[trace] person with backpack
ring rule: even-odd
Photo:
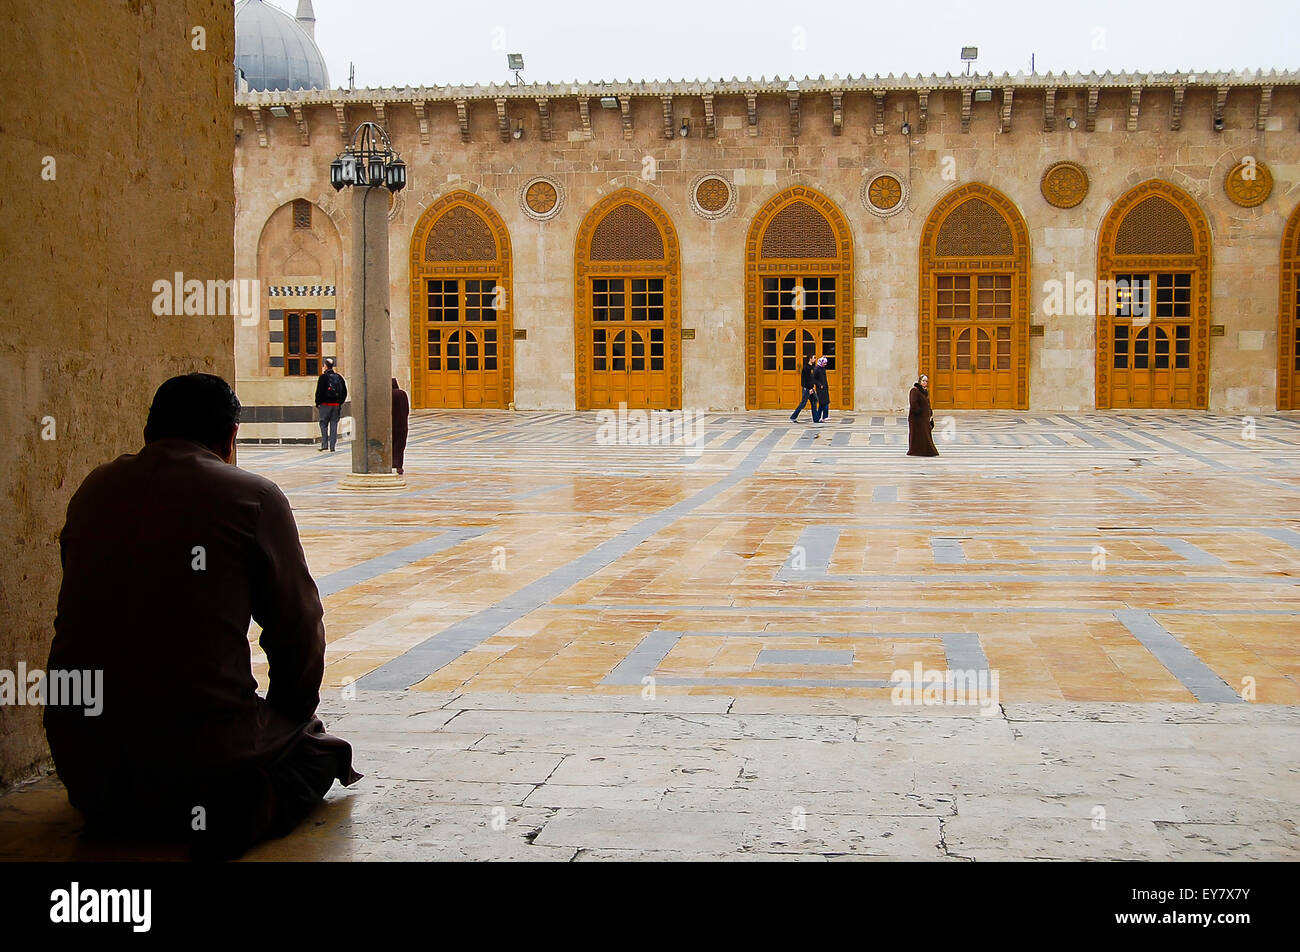
[[[315,403],[318,409],[321,434],[321,444],[319,451],[336,451],[338,427],[342,406],[347,397],[347,387],[344,378],[334,370],[335,363],[334,358],[326,357],[324,361],[324,370],[318,380],[315,395]]]

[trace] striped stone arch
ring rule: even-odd
[[[413,228],[410,245],[410,300],[412,400],[415,407],[427,406],[423,399],[426,390],[427,362],[423,359],[425,323],[424,286],[429,277],[494,278],[502,291],[497,297],[497,318],[501,389],[499,406],[507,408],[513,401],[513,255],[508,229],[503,218],[486,199],[462,189],[450,192],[430,204],[422,213]]]
[[[1283,233],[1280,257],[1280,286],[1278,340],[1278,375],[1277,408],[1281,410],[1300,410],[1300,368],[1296,367],[1300,359],[1300,204],[1289,218]]]
[[[919,260],[918,374],[929,375],[934,389],[935,371],[935,297],[932,286],[935,271],[976,273],[994,271],[1013,273],[1011,339],[1014,409],[1029,409],[1030,261],[1029,228],[1015,203],[999,189],[978,182],[959,186],[940,198],[928,216],[920,239]],[[936,397],[935,407],[942,406]]]
[[[1211,314],[1211,283],[1212,239],[1207,217],[1191,194],[1169,182],[1154,178],[1132,187],[1113,204],[1099,230],[1097,281],[1113,281],[1115,273],[1159,271],[1166,268],[1192,271],[1192,381],[1190,406],[1197,409],[1208,409],[1209,388],[1209,341]],[[1099,290],[1097,305],[1096,348],[1096,408],[1112,409],[1113,320]]]
[[[621,188],[598,201],[584,216],[577,233],[574,264],[575,404],[577,410],[592,410],[592,303],[587,284],[595,277],[662,277],[664,281],[666,405],[657,409],[682,410],[681,298],[680,247],[677,232],[669,215],[657,201],[634,188]],[[640,257],[620,257],[623,253],[644,255]]]
[[[762,359],[761,342],[762,275],[787,273],[795,276],[811,267],[836,276],[836,363],[839,379],[838,393],[832,395],[832,408],[845,410],[854,408],[853,308],[853,240],[847,217],[831,198],[809,185],[794,185],[777,192],[762,204],[755,213],[748,232],[745,249],[745,294],[746,407],[753,410],[764,406],[759,393],[759,367]],[[772,229],[772,241],[767,240]]]

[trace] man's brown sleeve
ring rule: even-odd
[[[253,617],[262,629],[260,644],[269,662],[269,687],[266,698],[273,708],[296,721],[305,723],[313,716],[318,705],[324,664],[325,638],[323,610],[316,585],[307,566],[290,504],[278,487],[272,487],[264,494],[255,541],[259,556],[253,587]]]

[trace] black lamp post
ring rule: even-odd
[[[350,283],[353,295],[347,326],[349,360],[356,384],[351,390],[354,429],[352,473],[340,484],[341,488],[367,491],[402,489],[406,483],[392,472],[391,408],[390,395],[391,363],[391,340],[389,316],[389,280],[388,203],[373,190],[387,188],[393,195],[406,186],[406,166],[393,148],[388,133],[375,122],[364,122],[356,128],[351,141],[330,165],[330,183],[337,190],[352,186]]]
[[[330,183],[337,191],[346,186],[386,187],[394,194],[406,186],[406,166],[392,146],[389,134],[375,122],[363,122],[355,131],[352,140],[330,165]]]

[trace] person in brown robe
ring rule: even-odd
[[[935,456],[939,455],[932,436],[934,423],[928,388],[928,376],[922,375],[910,390],[908,422],[909,429],[908,456]]]
[[[393,445],[393,466],[399,476],[404,473],[404,457],[408,436],[410,407],[408,395],[399,386],[396,378],[392,378],[392,423]]]
[[[264,838],[286,834],[320,801],[336,779],[347,786],[358,779],[348,742],[328,735],[315,715],[323,673],[325,642],[322,604],[306,563],[290,504],[275,482],[232,466],[240,405],[228,383],[212,374],[192,374],[167,380],[156,392],[145,429],[143,449],[96,468],[73,495],[60,538],[63,574],[47,671],[102,671],[102,702],[98,717],[72,706],[46,706],[45,724],[53,758],[72,805],[88,815],[91,827],[129,838],[188,839],[196,858],[231,858]],[[270,683],[265,699],[257,694],[248,638],[250,617],[261,626],[260,643],[269,661]]]

